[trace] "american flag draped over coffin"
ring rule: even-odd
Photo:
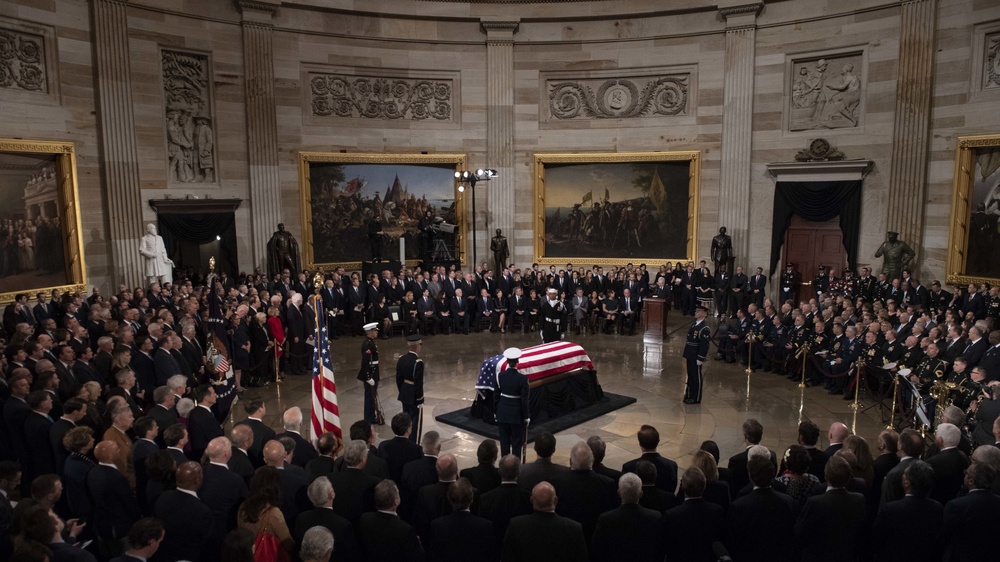
[[[578,369],[593,370],[593,363],[582,346],[571,342],[555,342],[521,349],[522,355],[517,365],[518,370],[532,381]],[[507,368],[507,361],[502,354],[487,358],[482,364],[475,388],[479,390],[497,390],[497,375]]]

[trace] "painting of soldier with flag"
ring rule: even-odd
[[[536,155],[536,231],[542,234],[536,238],[535,252],[538,263],[563,263],[577,259],[595,259],[605,263],[646,261],[659,262],[693,259],[698,196],[699,152],[677,152],[673,153],[632,153],[569,155]]]

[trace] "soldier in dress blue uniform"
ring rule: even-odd
[[[782,303],[789,300],[795,302],[797,296],[799,281],[798,272],[796,272],[792,263],[787,263],[785,272],[781,276],[780,298]]]
[[[529,400],[529,384],[526,376],[522,375],[516,368],[518,361],[521,356],[521,349],[511,347],[502,352],[507,361],[507,367],[498,377],[498,400],[496,410],[496,419],[498,427],[501,457],[511,453],[520,459],[525,441],[525,435],[527,426],[530,421]]]
[[[558,297],[558,291],[553,288],[549,288],[546,294],[546,298],[542,300],[540,308],[540,315],[542,318],[542,327],[541,331],[542,335],[543,343],[548,343],[560,341],[562,337],[561,329],[565,308],[563,304]]]
[[[683,356],[687,362],[687,386],[684,399],[684,404],[697,404],[701,402],[703,377],[702,372],[702,366],[709,351],[709,344],[711,337],[711,331],[706,322],[707,308],[698,306],[695,311],[695,321],[688,332]]]
[[[375,338],[378,333],[379,323],[372,322],[364,325],[363,328],[366,334],[366,338],[361,347],[362,359],[361,367],[357,376],[358,380],[365,383],[364,392],[364,420],[373,425],[378,422],[375,403],[380,377],[379,356]]]
[[[402,410],[409,415],[414,422],[414,428],[409,437],[411,441],[418,442],[422,428],[421,410],[424,402],[423,384],[424,370],[424,364],[418,355],[422,344],[422,335],[414,334],[406,337],[409,351],[399,359],[396,369],[396,383],[399,394],[398,399],[402,405]]]

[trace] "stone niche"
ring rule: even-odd
[[[162,76],[165,102],[164,109],[169,185],[198,184],[217,184],[215,134],[213,124],[211,81],[211,61],[207,54],[161,49]]]
[[[863,128],[865,88],[867,83],[866,51],[860,48],[790,56],[786,58],[786,86],[785,90],[787,131],[795,131],[849,129],[855,130]]]

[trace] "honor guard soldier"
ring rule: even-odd
[[[500,449],[501,456],[512,454],[521,459],[528,425],[530,421],[529,400],[529,386],[528,379],[517,370],[518,361],[521,356],[521,349],[511,347],[504,351],[503,355],[507,361],[507,368],[498,375],[498,384],[499,396],[496,408],[496,419],[499,433]]]
[[[702,366],[709,351],[709,344],[711,337],[711,331],[706,322],[707,308],[698,306],[695,311],[695,321],[688,332],[683,356],[687,362],[687,385],[684,398],[684,404],[697,404],[701,403],[703,378],[702,371]]]
[[[797,293],[799,282],[798,274],[794,269],[794,264],[787,262],[785,271],[781,276],[781,302],[783,303],[790,300],[795,303],[797,297]]]
[[[409,437],[411,441],[418,442],[422,431],[422,408],[424,401],[423,385],[424,371],[424,365],[418,354],[421,350],[422,338],[421,334],[414,334],[407,337],[408,352],[399,359],[396,369],[396,383],[398,391],[398,399],[401,403],[403,412],[407,413],[414,422],[414,428]]]
[[[375,339],[378,333],[378,323],[373,322],[363,325],[366,336],[361,348],[361,367],[356,378],[365,384],[364,391],[364,420],[370,424],[382,424],[385,420],[381,420],[376,408],[377,392],[380,378],[379,355]]]

